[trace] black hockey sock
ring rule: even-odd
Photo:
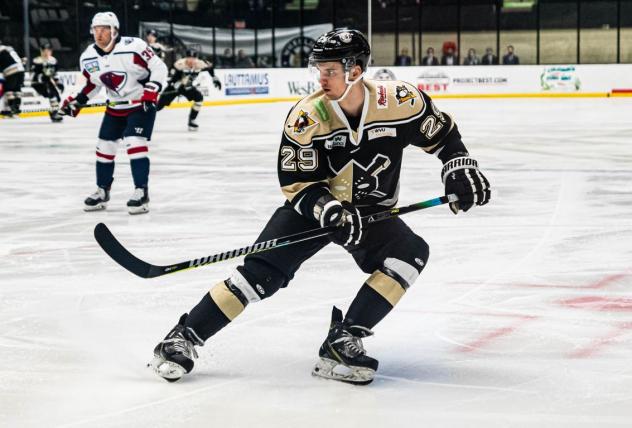
[[[199,111],[192,108],[190,111],[189,118],[189,122],[190,122],[196,119],[199,113]]]
[[[150,168],[150,163],[149,158],[146,157],[138,159],[132,159],[130,162],[133,178],[134,184],[136,188],[147,187]]]
[[[96,161],[96,172],[97,186],[109,190],[113,181],[113,177],[115,162],[106,163]]]
[[[205,341],[231,322],[224,314],[213,300],[208,292],[206,293],[199,303],[191,310],[185,322],[185,326],[192,328],[201,339]]]
[[[359,325],[371,329],[381,321],[394,307],[386,299],[367,284],[365,282],[351,304],[349,309],[345,317],[346,321],[353,325]]]

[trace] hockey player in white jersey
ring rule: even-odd
[[[84,211],[93,211],[105,209],[110,198],[110,190],[113,180],[114,162],[119,142],[123,142],[129,155],[135,190],[127,205],[130,214],[146,213],[149,209],[148,181],[150,165],[148,154],[148,142],[151,138],[156,112],[156,103],[167,77],[167,67],[163,62],[142,39],[131,37],[123,37],[119,35],[119,21],[113,12],[99,12],[92,18],[91,30],[95,43],[87,48],[80,58],[80,70],[86,80],[85,86],[76,94],[69,96],[64,102],[61,109],[64,114],[75,117],[88,100],[105,88],[108,101],[116,105],[107,107],[99,132],[96,150],[96,172],[97,190],[85,200]]]

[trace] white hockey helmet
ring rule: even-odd
[[[119,21],[116,15],[112,12],[100,12],[96,13],[92,19],[91,26],[91,34],[95,26],[109,26],[112,30],[117,32],[120,27]]]

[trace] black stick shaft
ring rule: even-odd
[[[100,223],[95,226],[94,234],[95,238],[104,251],[119,264],[131,272],[143,278],[151,278],[211,264],[250,254],[258,253],[328,235],[337,229],[337,225],[314,229],[257,243],[244,247],[227,251],[204,257],[164,266],[153,265],[138,258],[126,249],[114,236],[104,223]],[[381,221],[401,215],[458,200],[455,195],[448,195],[401,207],[383,211],[363,218],[368,224]]]

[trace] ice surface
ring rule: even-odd
[[[146,368],[154,346],[215,282],[224,279],[237,262],[231,261],[151,280],[139,279],[118,266],[101,251],[91,235],[95,223],[104,221],[135,254],[155,264],[178,262],[250,244],[283,198],[275,174],[280,129],[290,103],[205,108],[200,115],[200,133],[187,133],[185,108],[160,112],[151,145],[150,214],[130,217],[124,206],[133,189],[127,155],[120,149],[109,210],[101,213],[83,213],[82,200],[94,190],[94,151],[101,115],[84,115],[54,125],[46,118],[0,120],[0,426],[210,427],[417,427],[585,427],[632,426],[632,99],[591,99],[437,100],[438,107],[454,116],[470,151],[499,193],[489,205],[455,216],[444,206],[405,216],[405,221],[431,244],[431,259],[425,272],[364,345],[381,362],[377,378],[369,387],[356,387],[311,377],[310,372],[327,329],[332,304],[346,308],[366,277],[341,248],[330,246],[306,263],[288,288],[253,306],[203,346],[193,374],[172,385],[158,378]],[[440,161],[412,147],[405,152],[400,202],[404,205],[441,195]]]

